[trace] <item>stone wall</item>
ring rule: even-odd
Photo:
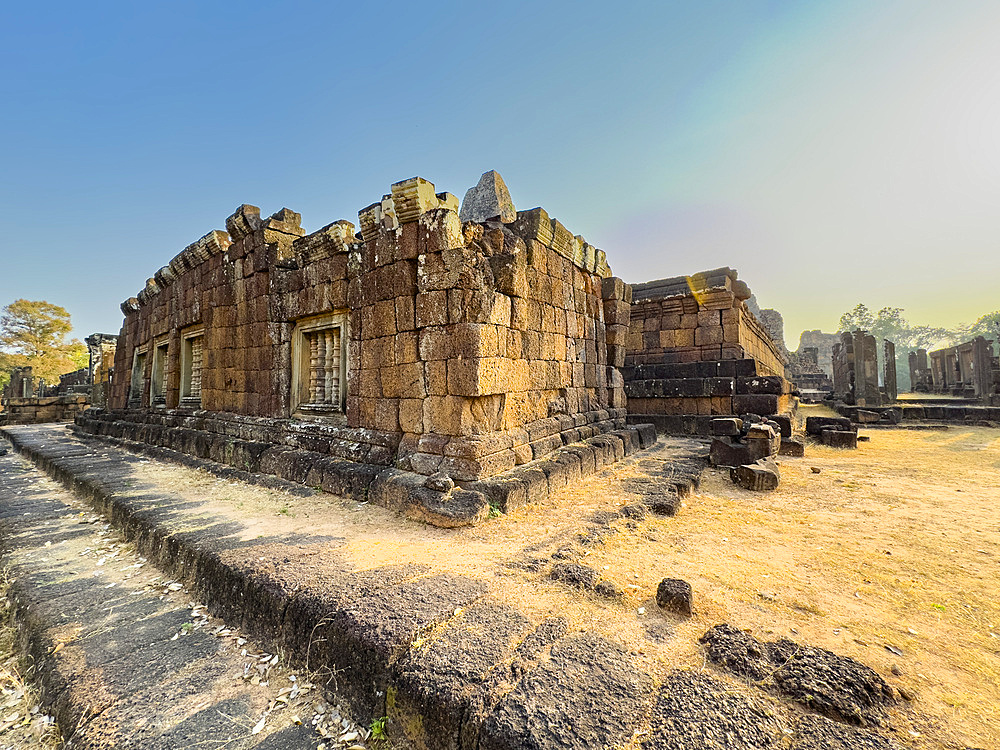
[[[125,319],[117,347],[110,405],[117,419],[145,425],[152,420],[180,429],[237,424],[242,439],[279,442],[342,458],[467,481],[493,476],[546,455],[567,443],[624,426],[625,398],[619,367],[624,362],[629,287],[611,276],[604,254],[539,209],[460,222],[458,200],[419,177],[394,184],[389,194],[359,213],[360,231],[343,219],[307,235],[296,212],[285,209],[265,219],[254,206],[243,205],[226,221],[227,231],[211,231],[159,270],[139,295],[122,304]]]
[[[784,378],[785,361],[780,348],[745,304],[751,293],[733,269],[723,268],[684,277],[671,278],[633,286],[633,300],[624,375],[629,403],[629,420],[651,421],[664,431],[709,434],[711,417],[738,414],[775,415],[791,409],[790,385]]]
[[[833,375],[832,350],[834,345],[840,343],[840,335],[836,333],[824,333],[819,330],[801,331],[799,343],[796,353],[801,354],[805,348],[815,348],[817,352],[817,366],[832,379]]]
[[[85,394],[71,394],[67,395],[35,397],[16,397],[8,398],[5,403],[5,409],[2,415],[5,424],[29,424],[67,421],[71,421],[89,407],[89,400]]]
[[[106,406],[109,395],[113,375],[117,336],[109,334],[96,333],[86,337],[85,342],[88,346],[89,358],[88,371],[91,388],[91,402],[94,406],[101,407]]]
[[[1000,364],[997,357],[993,356],[993,342],[981,336],[956,346],[933,351],[929,354],[932,383],[931,390],[938,393],[983,399],[989,401],[1000,392]]]

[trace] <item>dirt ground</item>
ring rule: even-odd
[[[143,474],[161,485],[203,499],[206,512],[234,512],[248,523],[248,536],[297,531],[332,536],[331,552],[362,569],[389,563],[416,562],[489,580],[494,593],[537,619],[555,613],[569,617],[577,627],[602,632],[640,655],[651,671],[662,673],[675,665],[704,666],[697,639],[715,623],[728,622],[766,640],[786,637],[859,659],[914,699],[893,714],[897,740],[914,748],[1000,747],[1000,603],[996,595],[1000,572],[1000,430],[953,426],[946,431],[869,430],[870,441],[849,452],[808,444],[806,458],[781,458],[782,486],[770,494],[739,490],[722,471],[706,470],[700,491],[687,499],[676,517],[651,516],[638,524],[614,523],[617,532],[596,546],[579,543],[593,513],[635,501],[623,481],[644,474],[634,457],[557,494],[541,506],[529,506],[471,529],[441,530],[405,520],[380,508],[321,494],[305,498],[222,480],[202,472],[150,462]],[[523,564],[563,548],[625,591],[619,602],[572,590]],[[663,577],[683,578],[694,586],[696,613],[689,621],[663,614],[654,603],[655,588]],[[801,415],[820,413],[824,406],[802,406]]]

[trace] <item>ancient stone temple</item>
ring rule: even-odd
[[[766,416],[784,414],[792,408],[791,385],[784,377],[785,359],[781,349],[746,305],[751,291],[732,268],[720,269],[633,285],[631,318],[624,371],[630,420],[654,423],[661,432],[710,435],[712,417],[749,414]]]
[[[832,380],[819,365],[819,347],[800,347],[799,350],[790,354],[786,374],[799,392],[801,400],[809,402],[816,402],[825,399],[834,389]]]
[[[929,353],[932,390],[937,393],[981,399],[991,402],[1000,394],[1000,365],[997,358],[993,354],[993,342],[981,336],[956,346],[936,350]]]
[[[500,176],[489,172],[465,197],[460,221],[458,199],[419,177],[396,183],[382,199],[359,211],[360,231],[343,219],[307,235],[296,213],[285,208],[265,219],[254,206],[241,205],[221,230],[211,231],[157,271],[138,295],[122,304],[125,319],[119,339],[108,410],[78,420],[85,430],[167,447],[351,494],[371,496],[387,505],[414,504],[474,518],[485,512],[472,484],[512,472],[581,440],[625,429],[624,364],[630,288],[611,274],[604,254],[538,208],[516,213]],[[443,493],[454,481],[467,487],[464,496],[421,495],[424,485]],[[637,430],[617,434],[617,454],[639,443]],[[570,459],[566,459],[594,470],[593,457]],[[496,491],[496,483],[478,489]]]

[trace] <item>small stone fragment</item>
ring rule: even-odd
[[[441,492],[448,492],[454,488],[454,482],[450,476],[444,472],[438,472],[431,475],[425,480],[424,485],[426,488]]]
[[[689,617],[692,613],[692,589],[689,583],[681,579],[665,578],[659,584],[656,595],[656,603],[663,609]]]
[[[599,578],[598,572],[591,567],[575,563],[560,563],[554,566],[550,574],[551,578],[577,588],[590,590],[595,588]]]
[[[821,469],[818,467],[810,467],[812,473],[817,474],[821,473]]]
[[[612,599],[620,599],[622,596],[622,591],[617,585],[610,581],[605,580],[597,583],[594,589],[595,593],[605,598]]]

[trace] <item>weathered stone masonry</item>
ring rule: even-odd
[[[791,387],[784,377],[784,357],[779,347],[747,307],[750,290],[733,269],[723,268],[687,276],[675,277],[633,286],[633,299],[627,356],[624,369],[630,421],[652,422],[663,432],[710,435],[712,417],[743,414],[770,415],[784,414],[792,408]]]
[[[366,466],[391,467],[411,475],[443,474],[464,484],[503,474],[572,443],[625,428],[625,399],[621,375],[629,317],[629,287],[611,275],[604,254],[538,209],[518,213],[514,221],[459,222],[458,200],[420,177],[394,184],[389,195],[360,211],[360,234],[349,221],[338,221],[306,236],[297,213],[285,209],[264,220],[255,207],[243,205],[226,221],[227,231],[212,231],[159,270],[138,296],[122,304],[125,319],[119,342],[109,411],[91,414],[77,422],[86,430],[156,444],[250,469],[286,475],[290,448]],[[633,430],[624,439],[632,447],[639,441]]]

